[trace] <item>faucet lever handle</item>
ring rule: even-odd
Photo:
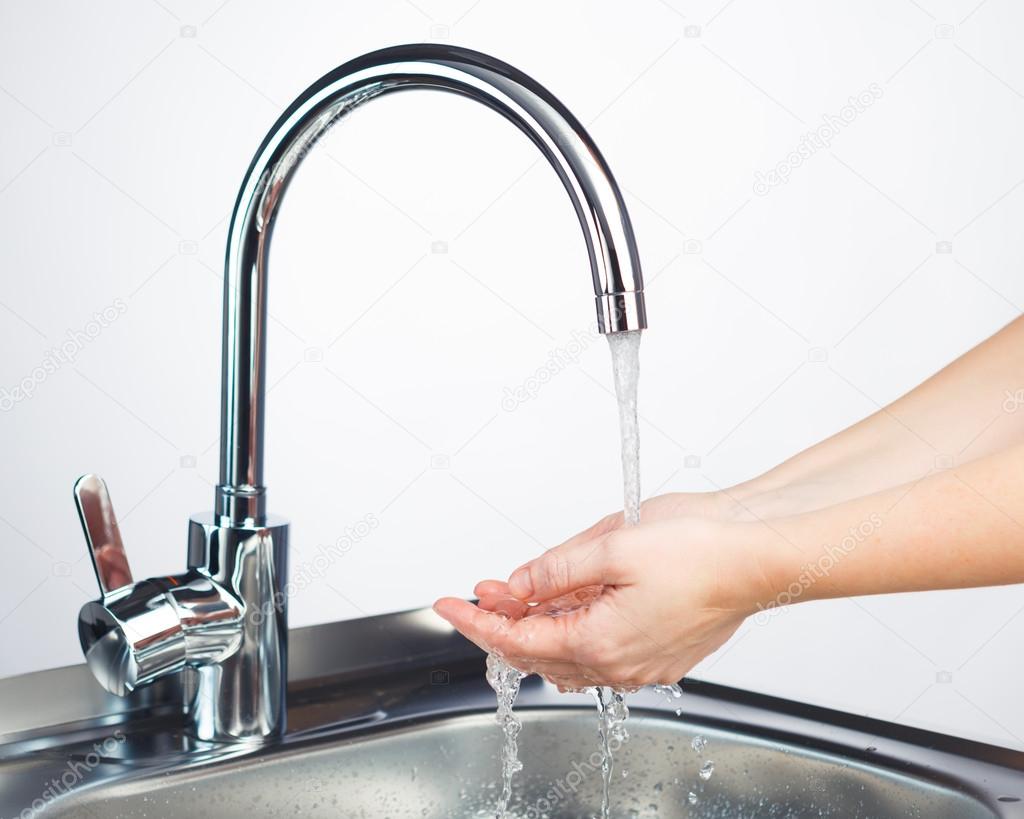
[[[116,590],[132,584],[133,580],[116,518],[105,481],[97,475],[87,474],[78,479],[74,486],[75,501],[102,597],[105,598]]]

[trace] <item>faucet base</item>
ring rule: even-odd
[[[195,683],[190,705],[191,733],[203,740],[233,742],[264,739],[284,733],[287,674],[287,583],[288,521],[270,517],[263,524],[223,526],[212,512],[191,517],[189,529],[189,566],[204,574],[232,593],[243,605],[242,619],[224,626],[241,633],[237,651],[212,663],[202,656],[201,644],[197,645],[196,656],[187,658]]]

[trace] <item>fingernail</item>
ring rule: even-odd
[[[533,594],[533,589],[528,568],[523,567],[516,570],[511,576],[508,583],[511,594],[516,597],[522,600],[528,599]]]

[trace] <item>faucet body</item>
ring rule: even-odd
[[[121,696],[169,674],[184,671],[192,675],[192,684],[186,686],[191,733],[200,740],[235,741],[260,739],[283,731],[287,664],[287,632],[284,587],[287,577],[287,522],[267,515],[259,524],[222,525],[211,513],[194,515],[189,522],[187,569],[183,574],[134,582],[105,483],[95,475],[85,475],[75,484],[75,498],[101,592],[101,599],[84,604],[79,615],[79,637],[88,665],[99,682],[110,692]]]
[[[517,126],[538,148],[561,179],[579,219],[590,262],[599,330],[607,334],[646,328],[646,313],[639,256],[623,197],[605,161],[579,121],[551,93],[513,67],[481,53],[441,45],[407,45],[370,53],[341,66],[314,83],[283,113],[257,151],[240,190],[230,224],[225,273],[220,456],[220,475],[212,512],[192,517],[189,527],[188,570],[184,575],[134,583],[105,568],[127,560],[103,557],[103,519],[99,516],[92,532],[78,487],[76,495],[103,597],[83,607],[79,630],[83,649],[97,678],[113,693],[123,693],[172,672],[190,669],[197,681],[189,710],[194,735],[216,741],[260,740],[284,732],[287,658],[287,521],[267,516],[263,468],[266,368],[268,256],[275,219],[285,192],[301,160],[332,125],[367,100],[396,91],[415,89],[446,90],[481,102]],[[87,475],[78,485],[95,490],[95,478]]]

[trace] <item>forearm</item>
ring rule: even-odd
[[[728,494],[753,517],[773,517],[815,509],[913,481],[951,463],[962,464],[1024,442],[1024,319],[1018,319],[882,410],[797,455],[759,477],[731,489]]]
[[[746,537],[757,537],[756,528],[761,527],[761,551],[775,596],[775,604],[845,596],[1024,583],[1024,481],[1020,481],[1024,452],[1023,444],[911,483],[812,512],[764,523],[746,523]],[[761,602],[760,607],[771,607],[773,601]]]

